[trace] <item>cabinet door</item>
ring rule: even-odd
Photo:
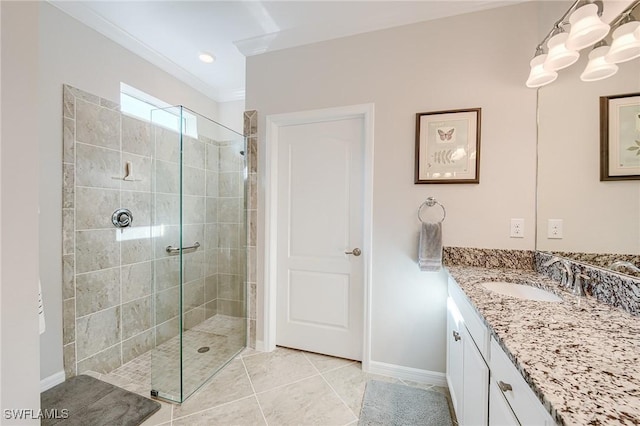
[[[461,419],[462,409],[463,373],[463,343],[460,331],[464,326],[461,321],[459,315],[456,315],[457,309],[450,304],[447,316],[447,377],[451,399],[457,417]]]
[[[466,426],[488,425],[489,369],[482,356],[466,329],[463,328],[462,339],[464,343],[463,364],[463,407],[462,424]]]
[[[499,390],[495,381],[492,381],[490,389],[489,410],[489,426],[519,426],[519,423],[501,391]]]

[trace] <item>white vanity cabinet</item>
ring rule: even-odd
[[[447,315],[447,380],[454,409],[460,426],[490,425],[495,426],[526,425],[551,426],[555,423],[498,343],[491,337],[487,328],[456,282],[450,276],[448,285],[449,293]]]
[[[466,308],[471,308],[465,300],[460,298],[462,294],[456,283],[450,283],[448,306],[447,331],[447,379],[456,416],[460,425],[487,425],[488,419],[488,400],[489,368],[479,347],[487,347],[483,342],[477,346],[475,339],[481,341],[486,338],[486,327],[480,322],[481,328],[474,320],[479,318],[468,317],[471,313]]]

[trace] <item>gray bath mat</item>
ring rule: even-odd
[[[41,406],[43,413],[48,413],[49,419],[42,419],[41,425],[46,426],[98,426],[105,425],[137,426],[161,408],[161,404],[157,402],[102,381],[86,375],[81,375],[72,378],[46,391],[41,394]]]
[[[410,387],[405,385],[369,380],[365,389],[363,403],[358,424],[360,426],[371,426],[375,425],[386,426],[409,426],[413,425],[430,426],[451,426],[452,422],[446,397],[442,393]]]

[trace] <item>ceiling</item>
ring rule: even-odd
[[[245,83],[245,57],[258,54],[351,35],[513,4],[525,0],[507,0],[493,1],[477,0],[365,1],[305,1],[187,1],[183,0],[163,1],[81,1],[49,0],[53,5],[210,97],[220,102],[244,99]],[[211,52],[217,58],[213,64],[206,64],[197,59],[200,51]]]

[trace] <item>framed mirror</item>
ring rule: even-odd
[[[581,81],[580,76],[586,66],[590,48],[582,50],[580,59],[570,67],[559,71],[557,81],[538,90],[537,243],[537,250],[552,253],[603,268],[613,267],[617,272],[640,277],[640,272],[624,261],[640,269],[640,180],[601,180],[601,116],[600,103],[602,97],[609,98],[627,94],[640,93],[640,58],[619,64],[618,72],[607,79],[589,82]],[[545,13],[549,15],[547,31],[572,2],[545,3],[540,8],[552,8]],[[640,139],[640,117],[637,122],[628,124],[635,127],[635,137],[623,143],[634,143],[635,138]],[[621,10],[630,2],[612,2],[622,4]],[[605,1],[605,11],[609,5]]]

